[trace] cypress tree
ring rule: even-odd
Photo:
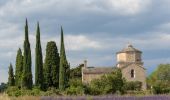
[[[36,42],[35,57],[35,85],[41,88],[42,90],[43,86],[43,80],[44,82],[43,77],[43,63],[42,58],[43,60],[42,53],[41,45],[40,34],[40,30],[39,23],[37,23],[37,27]]]
[[[8,85],[10,86],[14,86],[15,84],[14,76],[12,64],[10,64],[8,74],[9,74],[8,81]]]
[[[15,85],[19,87],[21,86],[21,82],[23,67],[23,58],[21,49],[19,48],[17,52],[16,60],[16,64],[15,75]]]
[[[26,18],[25,32],[25,36],[24,47],[24,51],[23,66],[23,70],[22,83],[22,87],[29,89],[33,88],[32,87],[33,82],[32,81],[32,72],[31,67],[32,63],[31,58],[31,52],[29,40],[28,33],[28,25],[27,20]]]
[[[64,90],[66,88],[68,81],[68,80],[69,76],[68,78],[69,74],[68,76],[69,71],[68,70],[69,68],[66,56],[65,52],[64,39],[63,30],[61,26],[61,39],[60,54],[60,65],[59,80],[59,88],[60,90]]]
[[[44,66],[44,74],[45,86],[46,88],[54,86],[52,87],[54,87],[58,88],[59,80],[59,62],[60,60],[58,50],[55,42],[53,41],[51,41],[47,43],[46,50],[46,54]]]
[[[68,84],[70,76],[70,64],[66,61],[65,71],[66,75],[65,80],[65,87],[68,87],[69,84]]]

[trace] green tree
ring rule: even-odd
[[[19,87],[21,86],[21,82],[23,67],[23,58],[21,49],[19,48],[18,52],[17,50],[16,63],[15,76],[15,85]]]
[[[44,68],[44,72],[45,86],[46,88],[54,86],[52,87],[54,87],[58,88],[59,82],[59,65],[60,59],[57,47],[55,42],[53,41],[51,41],[47,43],[46,50],[46,54]]]
[[[60,53],[60,65],[59,80],[59,89],[64,90],[68,84],[69,75],[71,74],[69,74],[70,70],[69,72],[70,68],[70,65],[68,64],[65,52],[64,39],[63,30],[61,26],[61,38]]]
[[[169,81],[170,81],[170,72],[169,74],[170,70],[170,64],[160,64],[154,72],[152,73],[151,74],[148,78],[149,80],[148,79],[149,83],[153,84],[158,80],[166,81],[164,80]]]
[[[65,68],[65,87],[66,89],[69,85],[70,73],[70,65],[67,61],[66,63]]]
[[[39,23],[37,23],[37,27],[36,42],[35,57],[35,85],[41,88],[42,90],[43,88],[43,80],[44,82],[43,77],[43,62],[42,58],[43,60],[42,53],[41,43],[40,36],[40,30]]]
[[[138,81],[131,81],[129,82],[125,82],[124,89],[127,90],[131,90],[140,91],[142,88],[142,82]]]
[[[151,86],[152,88],[154,93],[159,94],[170,92],[170,64],[160,64],[154,72],[152,73],[151,74],[148,78],[147,81],[149,89]]]
[[[70,79],[75,79],[76,78],[81,79],[82,77],[82,68],[84,65],[85,64],[80,64],[80,65],[74,68],[70,69]]]
[[[89,86],[87,86],[86,94],[97,95],[112,93],[116,93],[118,91],[122,93],[122,91],[124,84],[124,79],[122,78],[122,74],[120,69],[115,69],[111,74],[107,74],[102,76],[100,79],[96,79],[92,80]]]
[[[9,74],[8,81],[8,85],[10,86],[14,86],[15,85],[15,81],[14,76],[12,64],[10,64],[8,74]]]
[[[33,82],[32,81],[32,71],[31,67],[32,65],[31,56],[31,52],[29,40],[28,33],[28,27],[27,18],[26,21],[25,30],[25,34],[24,49],[24,53],[23,64],[23,68],[22,83],[22,87],[29,89],[33,88],[32,87]]]

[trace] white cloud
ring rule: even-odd
[[[146,10],[147,6],[149,6],[149,5],[151,1],[149,0],[107,0],[108,5],[110,5],[112,10],[117,12],[118,13],[122,14],[123,15],[132,15],[137,14],[144,10]]]
[[[52,15],[55,13],[60,16],[62,14],[66,15],[73,16],[76,14],[81,14],[93,12],[91,13],[100,13],[111,14],[109,13],[116,15],[116,14],[125,15],[133,15],[139,13],[147,8],[150,3],[150,0],[86,0],[82,1],[78,0],[50,0],[46,1],[42,0],[11,0],[13,1],[8,1],[5,5],[1,6],[0,12],[0,16],[4,18],[7,16],[11,15],[12,17],[20,15],[20,16],[25,17],[29,15],[36,14],[36,13],[41,14],[48,12],[48,15]],[[72,14],[68,13],[71,12],[72,12]]]
[[[109,38],[109,37],[105,39],[106,38],[99,38],[95,41],[99,42],[100,40],[100,44],[104,46],[100,49],[106,50],[110,49],[114,49],[119,50],[123,48],[129,43],[130,43],[135,46],[136,46],[140,49],[145,50],[170,50],[169,46],[168,45],[169,41],[170,43],[170,35],[169,33],[157,32],[148,32],[144,34],[140,34],[133,36],[119,36],[112,38],[114,37]]]
[[[6,70],[1,69],[0,72],[1,77],[0,78],[0,82],[7,82],[8,78],[7,76],[9,75],[7,73],[9,72]]]
[[[101,48],[101,47],[100,43],[91,39],[90,39],[87,37],[83,35],[67,35],[65,36],[66,44],[67,48],[70,50],[74,50],[78,51],[76,50],[90,49],[96,49]]]

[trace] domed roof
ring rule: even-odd
[[[127,47],[117,53],[121,53],[132,52],[138,52],[143,53],[141,51],[135,48],[134,48],[130,43]]]

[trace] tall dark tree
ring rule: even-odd
[[[35,57],[35,85],[41,88],[42,90],[43,86],[43,80],[44,82],[43,77],[43,62],[42,58],[43,60],[42,53],[41,45],[40,34],[40,30],[39,23],[37,23],[37,27],[36,42]]]
[[[57,47],[55,42],[53,41],[51,41],[47,43],[46,50],[46,54],[44,68],[44,74],[45,86],[46,88],[50,87],[54,87],[58,88],[59,82],[59,63],[60,59]]]
[[[65,71],[65,76],[66,74],[65,79],[65,87],[68,87],[69,83],[68,85],[69,81],[70,75],[70,62],[69,64],[66,60]]]
[[[33,88],[32,87],[33,82],[32,81],[32,71],[31,67],[32,65],[31,56],[31,52],[29,40],[28,33],[28,27],[27,18],[26,21],[25,30],[25,34],[24,49],[24,53],[23,64],[23,68],[22,83],[22,87],[29,89]]]
[[[63,30],[61,26],[61,38],[60,53],[60,65],[59,80],[59,89],[63,90],[66,88],[68,81],[68,79],[69,77],[68,78],[69,74],[67,73],[71,72],[69,70],[69,64],[68,64],[65,52],[64,39]]]
[[[17,52],[16,60],[16,64],[15,75],[15,85],[19,87],[21,86],[21,82],[23,67],[23,58],[21,49],[19,48]]]
[[[10,86],[14,86],[15,85],[15,81],[14,76],[12,64],[10,64],[8,74],[9,74],[8,81],[8,85]]]

